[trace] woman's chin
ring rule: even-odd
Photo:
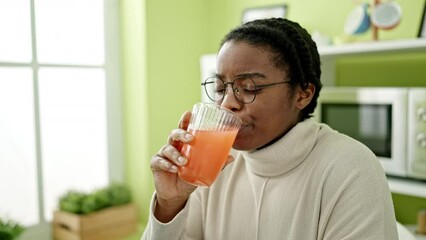
[[[253,140],[255,140],[256,136],[253,132],[251,127],[246,125],[247,126],[242,127],[238,133],[234,142],[233,147],[234,149],[244,151],[249,151],[255,149],[256,149],[256,147]]]
[[[238,135],[233,145],[233,148],[240,151],[249,151],[254,149],[256,148],[252,146],[253,142],[249,140],[252,140],[246,137],[239,137]]]

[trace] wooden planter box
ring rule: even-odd
[[[131,234],[135,232],[137,228],[137,215],[136,206],[132,203],[130,204],[108,208],[92,213],[81,215],[60,211],[54,212],[53,221],[53,236],[55,240],[115,240]]]

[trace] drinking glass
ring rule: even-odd
[[[210,187],[219,174],[225,163],[237,134],[242,122],[240,118],[231,111],[216,104],[206,103],[199,103],[194,105],[190,122],[187,131],[191,133],[194,137],[190,143],[184,144],[181,149],[181,154],[189,160],[186,165],[179,168],[178,174],[180,178],[189,183],[198,186]]]

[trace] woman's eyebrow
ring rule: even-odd
[[[237,78],[245,77],[246,78],[265,78],[267,77],[263,74],[258,72],[255,72],[251,73],[245,73],[237,75]]]
[[[224,75],[216,73],[215,72],[214,77],[221,79],[223,79]]]
[[[234,78],[265,78],[267,77],[263,74],[258,72],[251,72],[247,73],[243,73],[239,74]],[[223,74],[219,74],[218,73],[214,74],[214,76],[220,79],[224,79],[224,75]]]

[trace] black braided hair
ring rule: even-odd
[[[320,63],[320,59],[316,44],[312,39],[309,33],[297,23],[284,18],[272,18],[268,19],[257,20],[246,23],[232,30],[223,39],[220,46],[229,41],[243,41],[253,45],[267,48],[272,55],[272,60],[279,69],[287,70],[291,80],[290,85],[294,91],[298,84],[305,90],[311,82],[315,87],[315,92],[311,101],[302,111],[301,120],[310,118],[317,104],[317,100],[322,85],[320,81],[321,70]]]

